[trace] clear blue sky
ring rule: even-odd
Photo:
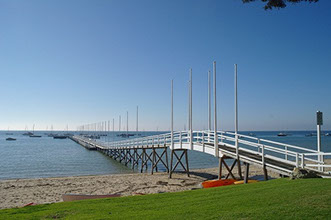
[[[241,0],[223,1],[214,0],[164,1],[109,0],[105,1],[59,0],[55,1],[33,0],[0,0],[0,90],[1,96],[0,129],[19,129],[36,124],[36,129],[44,129],[53,123],[55,129],[64,129],[68,123],[70,129],[76,129],[76,125],[114,119],[117,130],[119,114],[125,120],[126,111],[129,111],[130,129],[135,129],[135,107],[139,104],[140,114],[140,128],[147,130],[168,130],[170,126],[170,80],[174,79],[175,130],[182,129],[187,120],[187,84],[189,68],[193,68],[193,129],[207,128],[207,71],[212,69],[212,61],[217,61],[218,116],[220,129],[233,130],[233,89],[233,65],[237,62],[239,73],[239,130],[296,130],[315,129],[315,113],[318,109],[324,112],[324,129],[331,129],[331,16],[330,11],[331,1],[321,1],[315,4],[305,4],[289,5],[286,9],[265,11],[261,2],[242,4]]]

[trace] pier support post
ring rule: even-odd
[[[152,162],[151,173],[153,176],[153,172],[155,165],[156,160],[156,156],[155,153],[156,155],[155,149],[153,146],[152,151],[153,153],[152,158]],[[157,166],[156,167],[157,169]]]
[[[223,161],[223,157],[220,157],[219,160],[219,166],[218,175],[218,179],[221,179],[222,173],[222,167]]]
[[[163,164],[166,169],[167,173],[169,173],[168,161],[167,152],[167,147],[165,148],[163,148],[163,150],[161,154],[158,153],[154,147],[153,150],[153,159],[152,159],[153,161],[151,170],[151,174],[153,174],[155,168],[156,172],[158,172],[158,168],[157,166],[159,163],[160,162]],[[165,156],[165,162],[163,159]]]
[[[231,175],[233,178],[234,174],[233,176],[232,171],[234,167],[236,164],[240,164],[240,161],[236,159],[235,159],[232,164],[230,168],[229,172],[225,178],[225,179],[229,179],[227,178]],[[238,168],[239,175],[239,178],[242,179],[244,178],[242,178],[241,169],[240,170],[239,172],[239,169]]]
[[[176,150],[171,150],[171,158],[170,165],[169,178],[172,178],[172,174],[180,163],[181,166],[187,174],[189,178],[189,173],[188,154],[187,149],[178,149]],[[173,160],[174,156],[177,160],[177,161],[175,165],[173,167]],[[182,161],[184,155],[185,156],[186,164],[186,166],[185,166]],[[182,153],[178,156],[176,152],[180,152]]]
[[[236,161],[237,163],[239,178],[242,180],[243,179],[241,165],[241,161],[240,163],[239,156]]]
[[[231,176],[231,178],[236,179],[233,173],[232,172],[232,171],[234,167],[237,162],[237,160],[235,159],[232,164],[230,169],[225,160],[226,159],[233,159],[225,156],[223,156],[219,158],[219,168],[218,179],[221,179],[222,177],[222,170],[223,164],[224,166],[228,172],[228,173],[225,177],[225,179],[228,179],[229,176]]]
[[[168,156],[167,149],[168,149],[166,146],[164,152],[165,150],[166,164],[167,173],[171,172],[170,171],[168,161]]]
[[[142,163],[141,170],[143,170],[144,165],[146,169],[147,172],[148,166],[148,161],[152,162],[150,163],[153,164],[153,160],[152,157],[154,152],[152,151],[149,155],[146,151],[146,149],[143,149],[144,161]]]
[[[141,158],[140,156],[141,160],[141,171],[140,171],[142,174],[144,166],[145,162],[145,149],[142,149]]]
[[[175,150],[171,150],[170,161],[170,165],[169,178],[172,178],[172,171],[173,157],[173,151]]]
[[[138,168],[139,160],[138,148],[137,150],[135,147],[133,154],[133,158],[132,156],[133,160],[132,165],[132,169],[136,168],[135,167],[136,164]]]
[[[268,175],[267,170],[265,166],[263,166],[264,180],[267,181],[268,179]]]
[[[131,151],[132,150],[128,149],[126,151],[126,157],[125,164],[127,167],[128,163],[129,163],[133,160],[132,159]]]
[[[245,184],[248,183],[249,171],[249,163],[245,163],[245,171],[244,182]]]

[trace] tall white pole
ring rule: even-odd
[[[112,123],[113,129],[113,142],[114,140],[114,134],[115,136],[114,131],[114,117],[113,119],[113,125]]]
[[[193,123],[192,117],[193,119],[192,112],[192,67],[190,70],[190,147],[192,151],[193,149],[193,128],[192,121]]]
[[[136,132],[138,132],[138,107],[137,105],[136,112]]]
[[[174,144],[173,129],[173,80],[171,80],[171,149],[174,149]]]
[[[238,105],[237,88],[237,64],[234,65],[235,71],[235,140],[236,154],[238,159],[239,155],[239,151],[238,138],[238,133],[237,135],[238,131]]]
[[[317,116],[317,150],[320,154],[321,150],[321,125],[323,125],[323,113],[319,111],[318,110],[316,114]],[[321,164],[323,161],[323,157],[322,155],[318,155],[318,160]],[[318,167],[320,171],[323,171],[323,167],[319,167],[321,166]]]
[[[119,131],[121,131],[121,114],[119,117]]]
[[[216,90],[216,61],[214,61],[213,64],[213,72],[214,78],[213,76],[214,92],[214,140],[215,156],[218,157],[219,157],[218,139],[217,130],[217,113]]]
[[[208,71],[208,129],[210,132],[211,128],[211,80],[210,71]]]
[[[126,128],[127,132],[125,133],[127,133],[127,137],[129,137],[128,134],[128,110],[127,112],[127,130]]]
[[[109,143],[110,140],[110,120],[108,120],[108,132],[107,137]]]
[[[188,125],[187,129],[189,132],[190,128],[190,81],[188,81]]]

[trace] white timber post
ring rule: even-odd
[[[113,136],[112,134],[113,138],[113,142],[114,140],[114,134],[115,136],[114,131],[114,117],[113,119]]]
[[[238,101],[237,94],[238,96],[237,91],[237,64],[235,64],[235,139],[236,155],[238,160],[239,158],[239,152],[238,135]]]
[[[127,112],[127,130],[126,128],[127,132],[126,130],[127,136],[127,138],[129,138],[128,133],[128,110]]]
[[[318,155],[319,166],[318,167],[319,171],[323,171],[322,170],[320,165],[324,162],[322,161],[323,159],[320,154],[321,152],[321,125],[323,125],[323,113],[319,111],[318,110],[316,114],[317,118],[317,150],[319,154]]]
[[[174,147],[174,139],[173,135],[174,137],[173,130],[173,80],[171,80],[171,148],[173,151]]]
[[[119,115],[119,131],[121,131],[121,115]]]
[[[193,119],[192,112],[192,67],[190,70],[190,149],[193,150],[193,128],[192,121],[193,123],[192,117]]]
[[[182,150],[182,134],[181,130],[179,134],[180,136],[179,135],[180,140],[180,147]]]
[[[213,72],[214,78],[213,76],[214,92],[214,140],[215,156],[218,157],[219,157],[218,137],[217,132],[217,107],[216,90],[216,61],[214,61],[213,64]]]
[[[210,138],[211,124],[211,75],[209,70],[208,73],[208,142],[210,142]]]
[[[138,134],[138,107],[137,105],[136,112],[136,131]]]

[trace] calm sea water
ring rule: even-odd
[[[96,151],[89,151],[69,139],[54,139],[44,134],[46,132],[35,132],[43,137],[39,138],[32,138],[28,136],[22,136],[23,132],[17,131],[12,131],[13,135],[6,135],[7,131],[0,131],[0,179],[34,178],[88,175],[127,173],[137,172],[129,168]],[[290,144],[307,147],[312,149],[316,149],[316,136],[308,137],[304,136],[310,131],[291,131],[289,136],[283,137],[277,137],[278,132],[240,132],[244,134],[253,133],[258,137]],[[218,165],[218,160],[213,156],[193,151],[189,151],[189,161],[190,169],[214,167]],[[331,137],[326,136],[322,138],[322,151],[331,152]],[[123,140],[123,138],[111,134],[103,139],[104,141]],[[141,136],[146,136],[156,134],[162,132],[140,132]],[[6,141],[7,136],[17,138],[17,141]]]

